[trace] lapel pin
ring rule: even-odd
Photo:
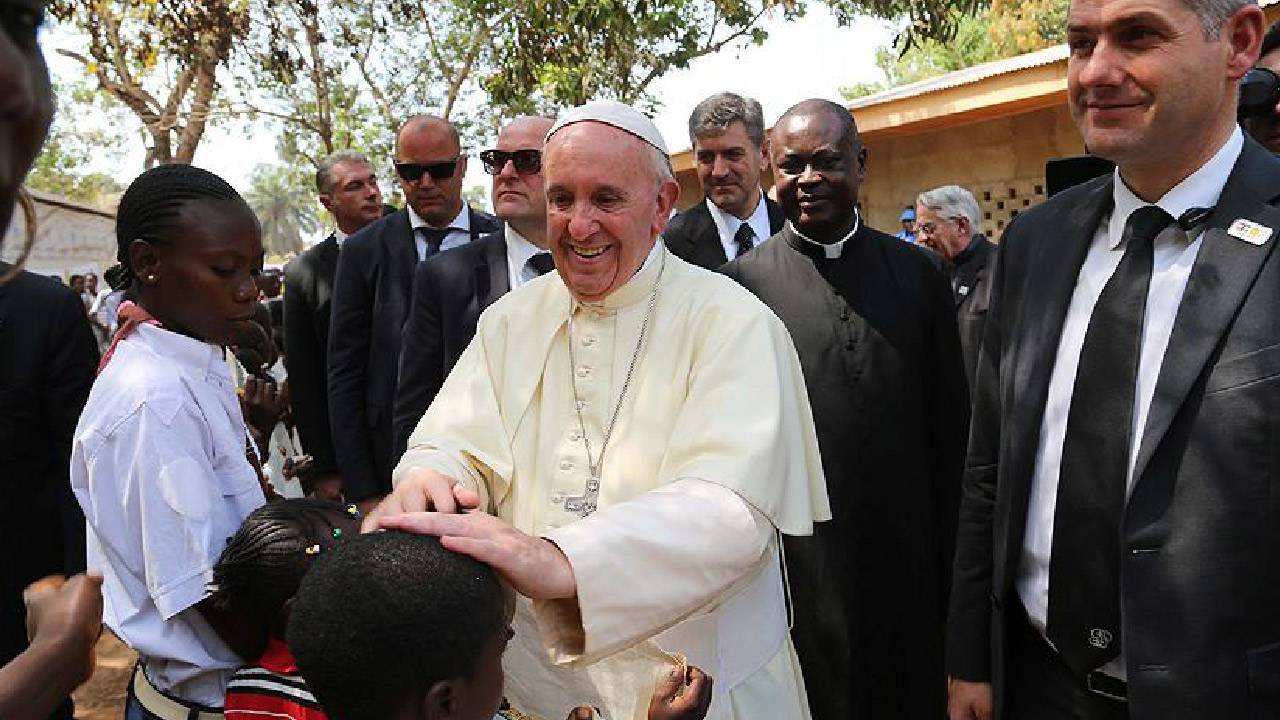
[[[1231,236],[1254,245],[1260,246],[1266,243],[1274,231],[1270,228],[1243,218],[1237,218],[1226,231]]]

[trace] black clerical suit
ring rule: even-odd
[[[972,382],[974,375],[989,303],[991,270],[994,263],[996,246],[980,233],[972,236],[970,243],[954,260],[949,269],[953,292],[966,377]]]
[[[313,457],[318,472],[331,473],[338,471],[332,441],[328,401],[327,349],[329,336],[332,294],[339,253],[336,235],[331,236],[310,248],[286,265],[284,272],[284,359],[291,390],[290,398],[294,421],[305,452]]]
[[[1280,259],[1275,252],[1280,221],[1280,161],[1248,138],[1208,222],[1164,353],[1119,530],[1119,601],[1129,716],[1135,720],[1280,718],[1280,459]],[[1097,228],[1113,204],[1112,174],[1077,186],[1018,216],[1000,244],[975,392],[973,429],[966,468],[948,634],[948,670],[966,681],[993,681],[998,717],[1002,716],[1017,658],[1009,658],[1009,640],[1027,623],[1015,585],[1025,542],[1028,503],[1050,377],[1073,290]],[[1239,218],[1273,230],[1260,244],[1232,237],[1227,230]]]
[[[399,387],[395,404],[395,455],[397,459],[405,451],[408,438],[436,395],[445,378],[474,335],[480,313],[510,289],[505,232],[496,232],[469,244],[441,253],[418,266],[415,273],[412,306],[405,324],[400,359]]]
[[[671,219],[661,235],[667,247],[673,254],[689,263],[713,270],[725,264],[727,260],[718,229],[707,205],[708,199],[704,199]],[[766,205],[771,234],[779,232],[785,223],[785,215],[780,206],[766,196],[761,196]],[[766,238],[756,238],[756,245],[762,243]]]
[[[945,276],[913,246],[863,225],[846,243],[840,257],[829,260],[787,226],[777,236],[721,269],[762,299],[786,324],[798,351],[812,408],[834,519],[816,525],[813,537],[783,537],[794,607],[793,636],[815,720],[938,719],[944,711],[943,630],[968,409],[952,296]]]
[[[346,239],[339,255],[332,301],[332,316],[328,348],[329,402],[334,448],[347,499],[355,502],[390,492],[393,463],[393,411],[402,329],[411,303],[414,268],[418,265],[416,241],[407,210],[401,210],[377,220]],[[471,241],[502,227],[495,217],[469,208]]]
[[[7,517],[0,525],[0,546],[7,548],[0,566],[0,664],[7,663],[27,646],[22,590],[26,585],[46,575],[82,572],[85,566],[85,519],[69,487],[69,466],[74,431],[94,380],[99,357],[98,346],[79,296],[61,283],[29,272],[21,272],[10,282],[0,285],[0,453]],[[11,266],[0,262],[0,274]]]

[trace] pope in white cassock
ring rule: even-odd
[[[609,720],[643,720],[659,674],[673,671],[683,656],[715,678],[708,718],[788,720],[809,718],[801,672],[789,636],[777,533],[811,534],[813,523],[830,517],[813,424],[796,352],[785,328],[773,313],[733,281],[680,261],[658,239],[679,192],[660,133],[644,115],[623,104],[600,100],[566,112],[549,131],[544,152],[550,247],[558,270],[506,295],[484,311],[473,339],[413,434],[395,475],[395,489],[366,525],[440,535],[445,546],[491,564],[517,592],[513,639],[505,654],[506,696],[521,713],[556,720],[578,705],[596,705]]]

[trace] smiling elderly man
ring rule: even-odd
[[[709,718],[809,718],[803,683],[788,633],[776,533],[806,534],[830,516],[811,414],[795,349],[779,319],[734,282],[679,260],[657,240],[678,192],[660,133],[647,118],[626,105],[601,100],[569,111],[551,128],[544,153],[549,245],[558,269],[497,300],[482,316],[475,336],[414,433],[395,475],[396,488],[367,524],[440,535],[445,546],[492,564],[521,595],[514,620],[515,638],[506,656],[506,696],[519,710],[548,718],[564,717],[574,705],[598,705],[610,719],[643,719],[658,676],[686,658],[716,678]],[[469,506],[487,511],[452,514]]]

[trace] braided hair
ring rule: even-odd
[[[241,208],[252,216],[252,211],[239,193],[222,178],[206,170],[185,164],[168,164],[154,167],[139,175],[129,186],[122,197],[116,212],[117,264],[104,273],[104,277],[114,290],[131,289],[136,278],[131,264],[129,248],[133,241],[140,239],[155,243],[171,244],[181,228],[181,214],[187,203],[199,201],[221,201]]]
[[[266,504],[251,513],[228,542],[213,570],[212,602],[227,612],[247,613],[269,627],[275,623],[285,605],[295,594],[303,577],[315,559],[349,534],[358,534],[358,514],[354,506],[308,498],[285,500]]]

